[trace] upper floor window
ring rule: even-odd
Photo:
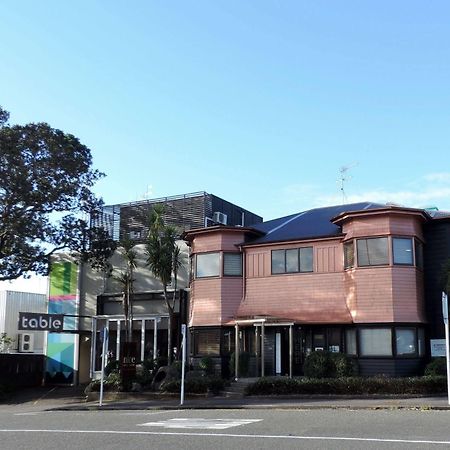
[[[209,277],[220,276],[220,253],[216,252],[212,253],[196,254],[196,278]]]
[[[271,256],[272,274],[307,272],[313,272],[313,247],[301,247],[301,248],[281,250],[273,250]]]
[[[385,265],[389,264],[388,243],[388,238],[386,237],[377,238],[357,239],[358,266],[368,266]]]
[[[242,276],[242,254],[238,253],[223,253],[223,272],[224,276]]]
[[[392,241],[393,251],[393,263],[401,265],[413,265],[414,262],[413,257],[413,244],[411,238],[398,238],[394,237]]]

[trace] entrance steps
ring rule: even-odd
[[[258,378],[239,378],[238,381],[231,381],[229,386],[225,387],[223,394],[227,397],[242,398],[244,395],[246,386],[258,380]]]

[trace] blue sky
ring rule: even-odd
[[[140,200],[146,194],[155,197],[205,190],[252,210],[268,219],[314,207],[342,203],[338,181],[341,166],[351,166],[345,186],[348,201],[396,202],[408,206],[437,206],[450,211],[450,25],[450,4],[446,1],[308,1],[81,1],[32,1],[0,2],[0,104],[11,113],[11,123],[45,121],[76,136],[92,150],[95,167],[108,174],[94,189],[108,204]]]

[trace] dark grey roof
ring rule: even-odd
[[[431,217],[433,220],[436,219],[449,219],[450,217],[450,212],[448,211],[428,211],[427,209],[427,212]]]
[[[264,236],[245,243],[248,244],[257,244],[281,241],[300,240],[314,238],[331,237],[341,235],[341,228],[330,221],[341,213],[363,210],[382,208],[386,205],[367,202],[356,203],[319,208],[305,211],[295,214],[254,225],[251,227],[257,230],[266,233]]]

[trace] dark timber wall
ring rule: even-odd
[[[424,265],[425,285],[425,299],[427,316],[430,324],[429,329],[429,337],[432,339],[440,339],[445,337],[442,315],[442,293],[443,285],[442,280],[444,264],[450,260],[450,219],[441,219],[429,222],[425,227]]]

